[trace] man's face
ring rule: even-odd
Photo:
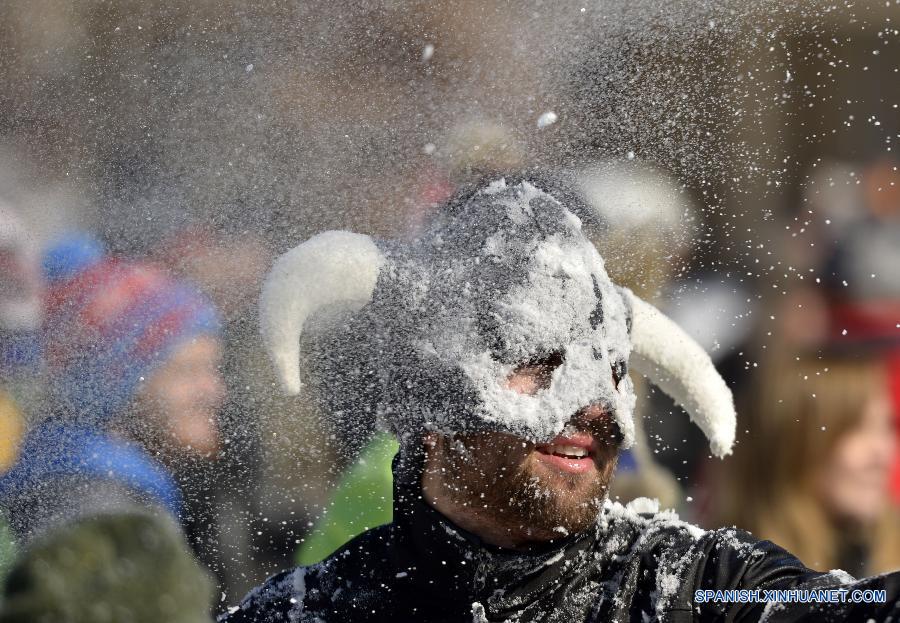
[[[447,502],[493,524],[494,528],[527,541],[547,540],[583,531],[594,523],[608,488],[615,466],[621,439],[616,425],[611,416],[598,406],[592,404],[575,414],[564,431],[549,444],[535,444],[505,433],[491,433],[451,436],[429,434],[426,438],[428,453],[425,484],[435,483]],[[507,380],[507,388],[525,394],[534,394],[549,385],[550,373],[561,361],[551,358],[546,361],[519,366]]]

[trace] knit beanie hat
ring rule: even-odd
[[[75,235],[59,241],[44,254],[43,268],[48,287],[46,306],[45,346],[52,396],[81,422],[105,422],[126,408],[139,385],[182,344],[198,336],[219,334],[220,325],[216,310],[194,287],[174,279],[151,265],[124,261],[107,255],[99,242],[87,235]]]

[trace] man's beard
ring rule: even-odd
[[[603,430],[590,430],[601,446],[595,457],[596,470],[586,474],[565,473],[540,463],[533,444],[528,444],[516,437],[501,432],[440,438],[435,449],[440,455],[440,463],[444,469],[445,493],[457,503],[490,520],[498,527],[513,532],[527,531],[536,537],[551,539],[582,532],[594,525],[608,492],[618,455],[618,443],[603,424],[597,423],[590,427]]]

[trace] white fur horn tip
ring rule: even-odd
[[[370,301],[377,283],[379,273],[385,261],[384,256],[369,236],[343,231],[328,231],[316,235],[279,257],[268,274],[262,288],[259,308],[261,333],[280,380],[287,393],[295,395],[300,392],[300,337],[307,319],[323,308],[356,311]]]
[[[645,376],[685,409],[694,423],[698,425],[709,440],[711,452],[716,456],[723,457],[731,453],[736,431],[736,416],[732,394],[705,351],[674,322],[653,306],[632,294],[631,298],[633,314],[632,339],[633,350],[631,355],[632,367]]]

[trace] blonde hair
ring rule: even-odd
[[[843,436],[858,426],[866,404],[873,396],[888,391],[882,363],[872,359],[822,358],[807,357],[767,364],[760,386],[750,397],[753,407],[743,410],[741,428],[744,432],[734,454],[724,466],[720,489],[723,523],[736,525],[785,548],[813,568],[830,569],[837,566],[840,546],[848,536],[823,505],[816,486],[817,473]],[[867,546],[867,573],[877,573],[900,567],[900,521],[895,508],[888,507],[876,523],[858,535],[861,542]]]

